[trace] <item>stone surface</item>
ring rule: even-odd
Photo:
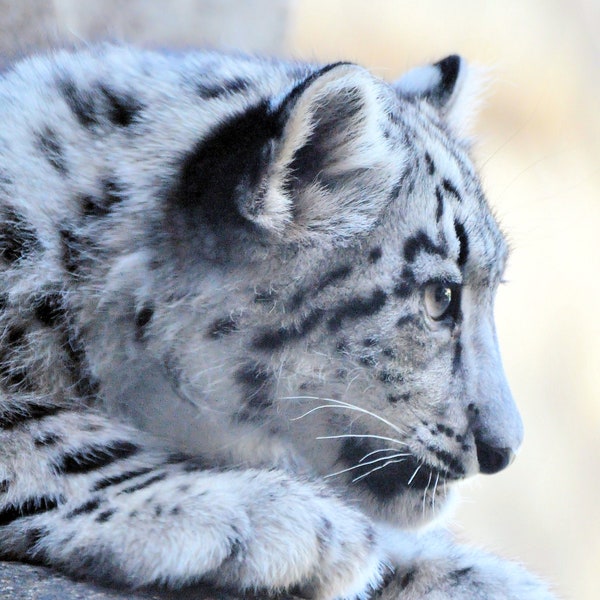
[[[222,591],[214,591],[207,588],[197,587],[175,592],[171,591],[120,591],[99,586],[89,583],[76,581],[46,568],[10,562],[0,562],[0,600],[241,600]]]

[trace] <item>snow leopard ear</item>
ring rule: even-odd
[[[407,98],[419,98],[425,100],[439,111],[441,115],[455,133],[459,135],[467,135],[477,107],[483,80],[482,71],[468,66],[464,58],[457,55],[451,55],[433,64],[415,68],[409,71],[394,84],[394,88],[400,96]]]
[[[315,236],[329,235],[339,239],[346,238],[371,227],[386,203],[402,169],[402,157],[391,157],[391,147],[383,132],[387,103],[393,98],[386,85],[358,66],[340,63],[323,68],[292,90],[282,105],[285,123],[270,169],[263,204],[280,216],[281,231],[285,238],[300,240]]]

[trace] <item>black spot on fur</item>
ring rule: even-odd
[[[373,291],[371,295],[366,297],[357,297],[340,304],[333,310],[333,314],[328,321],[328,326],[331,331],[336,331],[340,329],[343,321],[371,316],[379,312],[384,306],[387,300],[387,295],[382,289],[378,288]]]
[[[226,80],[219,83],[199,83],[196,88],[198,95],[204,100],[210,100],[220,98],[245,91],[249,88],[250,82],[246,79],[238,77],[230,80]]]
[[[99,507],[102,502],[101,498],[92,498],[81,505],[72,510],[64,516],[69,520],[81,515],[88,514],[94,511]]]
[[[271,406],[273,399],[273,383],[272,376],[265,366],[247,365],[236,371],[236,382],[241,385],[243,390],[244,400],[248,408],[255,410],[262,410]]]
[[[443,179],[442,183],[444,190],[454,196],[458,201],[462,201],[462,198],[455,186],[447,179]]]
[[[435,172],[435,165],[429,153],[427,151],[424,156],[426,164],[428,173],[431,177]]]
[[[0,258],[10,264],[28,257],[31,253],[41,250],[41,245],[33,228],[27,224],[23,216],[11,208],[4,207],[3,212],[0,216],[2,220],[0,223]]]
[[[0,493],[4,494],[8,492],[10,485],[10,481],[5,479],[4,480],[0,480]]]
[[[417,286],[416,285],[414,274],[411,268],[406,265],[402,270],[400,282],[395,285],[394,290],[394,295],[400,298],[405,298],[411,295],[415,290]]]
[[[79,123],[83,126],[89,128],[98,123],[98,119],[96,113],[93,96],[88,92],[78,89],[72,80],[65,79],[60,82],[58,86],[61,93],[65,101]]]
[[[469,240],[467,235],[465,229],[464,225],[459,221],[455,219],[454,224],[455,232],[460,245],[459,251],[459,255],[457,261],[459,267],[464,267],[468,259],[469,253]]]
[[[9,506],[0,511],[0,526],[6,526],[19,519],[42,514],[54,510],[65,501],[61,498],[47,497],[32,497],[25,500],[16,505]]]
[[[404,257],[407,262],[413,262],[419,252],[425,252],[429,254],[437,255],[443,258],[447,258],[447,249],[441,245],[436,245],[426,233],[421,230],[415,235],[408,238],[404,245]]]
[[[112,508],[101,512],[96,516],[95,521],[99,523],[104,523],[110,520],[115,513],[117,512],[116,509]]]
[[[142,108],[142,104],[130,95],[122,93],[118,93],[104,86],[100,86],[100,90],[108,102],[108,117],[111,122],[117,126],[126,127],[132,124],[135,119]]]
[[[451,582],[453,586],[459,585],[461,582],[460,580],[469,574],[473,569],[472,567],[467,567],[465,568],[459,569],[452,571],[448,573],[448,577]]]
[[[207,336],[211,338],[219,339],[237,331],[237,322],[230,316],[228,316],[215,320],[207,330]]]
[[[92,217],[99,218],[104,217],[110,214],[115,206],[125,201],[127,197],[124,185],[112,178],[101,181],[102,193],[101,197],[96,197],[89,195],[82,196],[80,201],[82,214],[85,217]]]
[[[77,274],[81,266],[81,257],[84,247],[82,240],[71,231],[67,229],[62,229],[59,231],[61,246],[61,260],[64,267],[68,274],[73,275]]]
[[[403,328],[407,326],[408,325],[415,324],[419,321],[415,315],[404,315],[397,320],[396,325],[399,328]]]
[[[109,487],[118,485],[122,483],[141,476],[147,474],[152,471],[152,467],[147,467],[122,473],[109,477],[102,478],[95,482],[90,491],[94,492]]]
[[[63,294],[56,292],[50,292],[50,293],[36,297],[33,303],[34,314],[37,320],[46,326],[53,327],[64,320],[65,311],[63,305]]]
[[[44,432],[34,439],[34,445],[38,448],[54,446],[61,442],[62,442],[62,438],[58,434],[50,432]]]
[[[371,249],[369,253],[369,260],[371,263],[375,263],[379,261],[381,259],[382,255],[382,250],[380,246],[376,246]]]
[[[256,303],[263,304],[261,303],[269,304],[273,303],[277,297],[277,293],[273,290],[260,290],[255,293],[254,302]]]
[[[404,382],[404,378],[402,374],[398,372],[393,372],[386,369],[381,371],[378,375],[379,380],[384,383],[391,384],[402,383]]]
[[[154,314],[154,308],[149,305],[145,305],[136,313],[135,318],[136,336],[138,340],[143,339],[146,329],[148,325],[152,319]]]
[[[141,482],[125,488],[118,493],[120,494],[130,494],[149,487],[155,483],[162,481],[167,477],[167,473],[159,473]]]
[[[56,132],[48,127],[47,127],[37,135],[37,143],[38,147],[48,162],[56,171],[62,175],[67,174],[67,169],[63,149],[57,138]]]
[[[103,445],[85,446],[79,450],[73,450],[66,453],[59,457],[55,465],[55,468],[57,472],[69,475],[89,473],[95,470],[101,469],[118,461],[126,459],[136,454],[139,450],[139,446],[127,441],[114,441]]]
[[[435,191],[437,204],[436,211],[436,222],[440,222],[444,212],[444,198],[440,189],[437,185]]]
[[[410,394],[408,393],[402,393],[404,394],[394,395],[389,395],[388,394],[387,399],[390,404],[396,404],[400,402],[408,402],[410,399]]]
[[[415,570],[411,570],[403,575],[400,581],[400,585],[401,591],[405,589],[411,584],[415,577]]]

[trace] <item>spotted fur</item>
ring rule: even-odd
[[[438,588],[440,598],[463,598],[477,588],[485,598],[548,598],[544,587],[513,565],[408,532],[439,514],[454,483],[479,471],[492,474],[507,466],[522,440],[521,425],[502,372],[492,320],[493,296],[506,264],[506,244],[488,208],[460,128],[468,76],[465,61],[455,56],[412,71],[392,86],[351,63],[315,65],[205,52],[161,53],[104,45],[24,60],[1,76],[0,94],[0,556],[45,563],[74,574],[122,586],[187,585],[200,581],[237,590],[304,590],[319,599],[385,597],[420,598]]]

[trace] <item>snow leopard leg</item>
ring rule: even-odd
[[[315,483],[296,480],[283,472],[246,469],[217,470],[205,468],[199,461],[185,459],[153,447],[140,432],[94,414],[77,412],[41,400],[15,405],[3,399],[0,403],[0,557],[41,562],[77,575],[126,586],[161,584],[176,587],[201,580],[238,589],[282,590],[294,586],[308,586],[317,598],[360,597],[380,581],[383,568],[370,523],[361,513],[344,505],[325,488]]]

